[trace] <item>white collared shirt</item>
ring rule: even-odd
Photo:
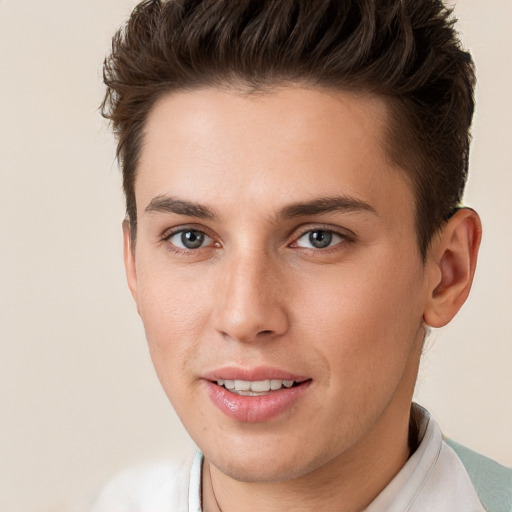
[[[508,502],[503,504],[503,509],[498,502],[486,509],[482,504],[467,469],[455,451],[443,437],[437,424],[424,409],[419,408],[420,414],[420,433],[421,441],[417,449],[399,472],[367,508],[364,512],[492,512],[509,511]],[[204,455],[198,451],[195,456],[188,459],[181,464],[172,463],[162,463],[125,470],[112,480],[102,491],[89,512],[202,512],[201,503],[201,474]],[[471,452],[478,462],[478,456],[488,464],[494,464],[508,478],[512,473],[490,460]],[[507,496],[512,495],[512,477],[510,477],[510,487],[505,490]]]

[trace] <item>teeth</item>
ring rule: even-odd
[[[235,390],[238,391],[249,391],[251,387],[251,382],[249,381],[235,380],[234,385],[235,383]]]
[[[283,381],[274,379],[270,380],[271,390],[277,390],[281,388],[282,386]]]
[[[276,379],[257,381],[231,380],[220,379],[216,382],[220,386],[224,386],[226,389],[244,394],[250,395],[260,393],[264,393],[281,389],[282,387],[289,388],[293,386],[294,382],[293,380],[284,380]]]
[[[266,392],[270,390],[271,388],[271,384],[270,380],[266,380],[262,381],[255,381],[250,383],[250,390],[254,392]]]

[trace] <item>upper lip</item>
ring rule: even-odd
[[[299,374],[275,367],[266,366],[262,366],[250,368],[228,366],[212,370],[203,374],[202,378],[213,382],[221,379],[226,380],[260,381],[273,379],[278,380],[292,380],[299,383],[310,379],[311,378]]]

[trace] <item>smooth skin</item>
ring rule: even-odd
[[[386,154],[384,136],[389,111],[381,98],[289,84],[258,94],[213,87],[169,94],[158,102],[148,118],[135,187],[138,217],[136,241],[125,222],[125,261],[128,283],[146,330],[151,356],[162,385],[190,435],[204,453],[203,506],[205,511],[363,511],[402,467],[409,456],[408,427],[411,402],[425,333],[425,324],[438,328],[450,321],[468,296],[474,272],[481,230],[478,214],[469,209],[459,210],[435,237],[425,263],[420,256],[414,223],[415,201],[404,170],[397,167]],[[251,423],[230,419],[214,405],[205,391],[204,374],[228,365],[246,369],[267,365],[311,378],[309,388],[292,407],[268,421]]]

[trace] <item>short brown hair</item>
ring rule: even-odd
[[[470,128],[474,107],[473,91],[475,80],[472,59],[462,48],[453,26],[455,21],[450,10],[439,0],[145,0],[136,7],[128,21],[114,36],[112,53],[104,62],[104,79],[107,89],[101,113],[111,121],[118,140],[117,155],[122,169],[128,216],[135,237],[137,216],[134,187],[145,122],[152,107],[161,96],[169,92],[200,87],[229,86],[259,90],[277,85],[297,82],[324,88],[365,92],[379,95],[387,100],[392,113],[387,146],[391,159],[408,173],[416,197],[416,227],[420,251],[424,258],[433,235],[452,214],[460,203],[467,176]]]

